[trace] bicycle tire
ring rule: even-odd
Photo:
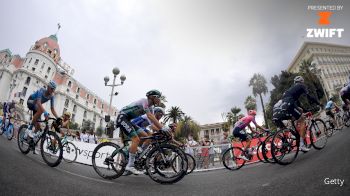
[[[258,146],[256,150],[256,153],[258,158],[260,162],[262,162],[266,163],[266,162],[262,154],[264,153],[262,151],[263,143],[262,141]]]
[[[327,129],[326,125],[324,121],[320,119],[315,119],[312,123],[309,130],[310,138],[312,146],[316,149],[319,150],[323,149],[326,146],[327,142]],[[326,141],[324,143],[320,143],[322,142],[322,140]],[[311,130],[314,128],[316,130]],[[315,140],[316,138],[318,140],[316,141]],[[321,142],[316,142],[319,141],[321,141]]]
[[[193,172],[196,167],[196,162],[193,156],[187,153],[186,152],[186,156],[188,161],[188,165],[187,174],[189,174]],[[194,164],[189,164],[190,162]],[[192,167],[189,166],[191,165]]]
[[[75,143],[70,142],[66,142],[63,146],[63,160],[68,163],[71,163],[76,161],[78,153],[77,151],[77,147],[73,144]],[[66,155],[69,154],[68,156]]]
[[[328,120],[325,122],[327,130],[326,135],[329,137],[331,137],[333,134],[334,129],[333,131],[334,128],[332,126],[332,124],[330,120]]]
[[[24,135],[26,130],[28,127],[28,125],[23,125],[18,129],[17,138],[17,143],[20,150],[23,154],[28,154],[30,150],[30,147],[28,142],[27,139],[24,139]]]
[[[161,144],[153,148],[150,151],[147,155],[145,167],[149,177],[154,181],[161,184],[171,184],[175,183],[179,181],[186,175],[187,171],[187,159],[185,154],[179,147],[169,144]],[[179,170],[173,170],[174,157],[180,158],[179,165]],[[165,173],[170,173],[172,170],[176,175],[172,177],[165,175]],[[162,171],[168,168],[172,169],[164,172]],[[176,155],[172,158],[174,152]],[[171,160],[168,159],[171,158]]]
[[[3,125],[1,121],[0,126],[0,134],[1,136],[4,132],[4,127],[2,127]]]
[[[43,133],[43,135],[41,138],[40,151],[43,159],[46,164],[51,167],[55,167],[59,165],[61,163],[63,156],[63,149],[62,144],[58,135],[54,132],[48,131],[47,133]],[[53,157],[56,159],[51,162],[49,159],[49,157]],[[53,144],[55,140],[56,144],[56,146],[52,146],[52,142]],[[44,145],[46,141],[48,145],[44,146]],[[50,145],[52,149],[48,149],[50,148]]]
[[[338,116],[337,114],[336,119],[338,125],[338,129],[341,130],[344,128],[344,122],[341,116],[339,114]]]
[[[348,127],[350,126],[350,120],[348,115],[347,114],[343,114],[343,118],[344,124],[347,128]]]
[[[267,138],[263,141],[262,145],[263,143],[262,149],[262,153],[264,160],[268,163],[276,163],[273,158],[271,154],[271,140],[272,140],[274,135],[272,134],[270,134],[270,135],[266,137]],[[270,147],[270,151],[267,146],[269,143]],[[270,152],[270,159],[267,154]]]
[[[123,175],[126,166],[128,161],[126,158],[127,156],[120,147],[120,146],[114,143],[110,142],[103,142],[96,146],[93,152],[92,157],[92,165],[96,173],[101,177],[108,180],[115,179]],[[97,155],[100,156],[99,150],[104,147],[106,147],[106,148],[110,147],[109,151],[111,155],[116,150],[118,150],[117,154],[114,155],[113,159],[115,161],[114,157],[117,155],[121,157],[121,163],[117,166],[121,166],[119,171],[115,166],[114,167],[115,162],[111,163],[108,160],[107,164],[103,163],[103,160],[99,160],[100,157],[97,157]],[[108,173],[108,174],[105,173],[109,172]]]
[[[285,129],[277,131],[273,137],[271,148],[272,156],[276,163],[280,164],[281,165],[287,165],[293,162],[296,158],[298,154],[299,150],[300,137],[298,133],[290,129]],[[295,154],[291,155],[291,159],[289,160],[285,160],[283,159],[287,156],[285,155],[290,153],[291,152],[295,152]],[[280,149],[278,148],[280,143],[282,144],[281,148]]]
[[[12,123],[8,126],[7,130],[6,134],[7,132],[7,138],[8,140],[12,140],[12,139],[14,135],[14,127]]]
[[[237,157],[243,153],[243,151],[241,148],[237,147],[229,147],[224,153],[222,157],[222,162],[226,169],[234,171],[235,170],[237,170],[241,168],[245,165],[246,161],[243,159]],[[229,165],[231,161],[232,158],[232,166]],[[237,161],[238,159],[239,161]],[[238,162],[238,164],[236,163]]]

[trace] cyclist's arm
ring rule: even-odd
[[[51,107],[51,111],[53,115],[57,118],[58,118],[58,116],[56,112],[54,107]]]
[[[152,126],[153,124],[157,129],[158,130],[162,129],[163,126],[156,118],[149,110],[146,114],[148,119],[152,122]]]

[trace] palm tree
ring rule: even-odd
[[[264,120],[267,127],[267,121],[265,107],[263,102],[262,95],[265,95],[268,91],[267,85],[266,87],[267,82],[263,75],[259,74],[254,74],[254,76],[250,79],[249,86],[251,86],[253,91],[253,95],[256,97],[258,95],[259,95],[263,111],[264,116]]]
[[[232,107],[230,112],[233,114],[233,123],[237,122],[237,114],[241,112],[241,109],[238,107],[234,106],[233,109]]]
[[[247,111],[252,110],[256,110],[257,104],[256,106],[256,101],[250,94],[246,99],[244,103],[245,105],[245,109],[246,107]]]
[[[164,122],[168,122],[170,119],[173,123],[177,123],[180,119],[181,121],[182,117],[186,114],[177,106],[172,106],[168,112],[169,113],[165,114]]]
[[[198,133],[200,132],[200,126],[189,116],[185,115],[184,118],[179,121],[177,129],[175,136],[176,139],[187,138],[189,134],[192,134],[197,141],[198,137]]]

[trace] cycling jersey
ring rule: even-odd
[[[9,113],[11,113],[11,109],[14,109],[15,107],[14,103],[13,105],[12,102],[4,102],[3,108],[3,112],[4,114]]]
[[[148,112],[152,112],[152,110],[148,103],[148,100],[145,98],[143,98],[126,106],[121,109],[120,114],[124,114],[129,119],[133,119],[138,117]]]
[[[148,118],[146,114],[142,115],[130,121],[134,124],[142,128],[146,128],[148,126],[152,124],[150,120]]]
[[[287,99],[291,102],[295,102],[299,100],[300,96],[303,96],[301,95],[306,94],[307,98],[311,101],[318,104],[319,106],[319,103],[316,98],[315,98],[311,96],[310,95],[305,85],[300,83],[298,83],[288,89],[284,94],[283,97],[284,100],[288,100]]]
[[[50,100],[51,107],[54,107],[54,96],[52,95],[53,96],[46,97],[45,94],[46,90],[43,88],[40,89],[32,94],[33,95],[30,95],[28,100],[32,100],[35,105],[35,103],[37,100],[40,100],[42,104],[48,102],[46,101]]]
[[[325,107],[326,110],[330,110],[333,109],[334,105],[334,102],[330,100],[331,101],[328,101]]]
[[[341,96],[345,94],[349,94],[350,92],[350,86],[348,85],[344,87],[340,90],[340,94]]]
[[[237,127],[241,129],[241,130],[245,128],[245,127],[249,125],[250,122],[252,122],[256,125],[255,117],[251,115],[249,115],[247,116],[242,118],[237,122],[235,123],[235,127]]]

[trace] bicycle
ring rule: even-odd
[[[258,134],[255,138],[259,139],[258,140],[257,144],[250,148],[250,152],[248,156],[247,154],[248,153],[244,151],[243,148],[235,146],[232,145],[232,142],[240,141],[242,146],[244,146],[243,141],[238,138],[233,137],[235,136],[230,136],[229,139],[231,143],[231,147],[226,150],[223,154],[222,159],[223,165],[229,170],[237,170],[241,168],[245,165],[246,162],[247,161],[239,157],[246,156],[251,161],[253,157],[253,154],[256,154],[259,160],[259,161],[264,162],[264,158],[262,153],[263,143],[262,139],[261,139],[264,135],[264,133],[269,133],[269,131],[266,131],[263,133]]]
[[[63,160],[68,163],[71,163],[76,161],[78,154],[77,147],[72,142],[68,141],[68,136],[70,135],[65,134],[61,139],[61,141],[63,149]]]
[[[328,137],[330,137],[332,136],[335,129],[342,130],[345,125],[343,118],[343,117],[345,114],[342,116],[340,110],[335,110],[334,116],[335,120],[333,120],[328,114],[327,116],[327,120],[325,122],[327,128],[327,132],[326,132]],[[334,124],[334,123],[339,126],[336,128]]]
[[[271,147],[272,157],[278,164],[283,165],[287,165],[293,162],[296,158],[299,152],[300,142],[301,137],[295,124],[295,120],[292,121],[292,126],[287,127],[276,132],[273,138],[273,141]],[[327,142],[327,138],[326,133],[327,129],[325,124],[323,120],[316,118],[314,118],[311,112],[307,112],[307,113],[302,114],[306,116],[306,134],[305,138],[309,138],[303,143],[309,147],[312,145],[315,149],[319,150],[324,148]]]
[[[162,131],[151,136],[145,137],[140,137],[141,141],[147,140],[151,140],[150,145],[145,150],[136,153],[135,162],[135,168],[140,171],[146,170],[146,172],[153,181],[163,184],[170,184],[175,183],[182,179],[186,174],[187,166],[187,160],[184,152],[178,147],[167,143],[171,140],[172,137]],[[105,142],[100,144],[94,149],[92,157],[92,165],[97,174],[106,179],[115,179],[123,175],[126,166],[128,162],[127,147],[125,146],[122,148],[117,144],[110,142]]]
[[[9,116],[7,119],[3,120],[0,121],[0,135],[4,134],[5,133],[6,135],[8,140],[12,140],[12,139],[14,135],[14,126],[12,122],[11,123],[11,118],[14,118]]]
[[[36,133],[34,138],[31,138],[25,134],[25,133],[29,125],[25,124],[19,127],[18,134],[18,146],[20,150],[23,154],[28,154],[32,149],[35,155],[35,147],[41,140],[40,147],[40,152],[45,163],[51,167],[55,167],[59,165],[62,159],[63,155],[63,149],[61,141],[58,136],[55,132],[50,131],[49,126],[49,120],[57,120],[54,118],[49,118],[46,120],[36,122],[45,123],[45,129],[41,130]]]

